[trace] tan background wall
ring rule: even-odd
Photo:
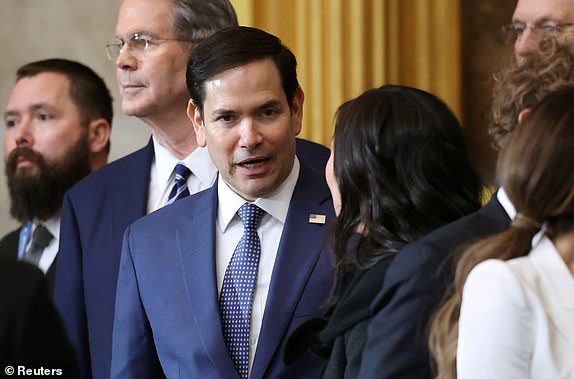
[[[149,137],[148,127],[136,119],[124,116],[119,107],[119,95],[116,85],[114,67],[112,63],[105,58],[104,45],[113,36],[119,4],[119,0],[0,0],[0,109],[3,116],[8,99],[14,83],[15,73],[18,67],[30,61],[58,57],[76,60],[88,65],[104,78],[114,97],[115,115],[112,130],[112,142],[111,159],[116,159],[144,144]],[[11,219],[9,212],[9,199],[4,172],[4,166],[2,162],[0,178],[0,236],[18,226],[17,222]],[[5,127],[2,119],[2,139]],[[3,158],[3,147],[0,149]]]
[[[331,124],[334,111],[344,101],[356,96],[366,89],[388,83],[413,85],[434,93],[445,100],[461,119],[465,119],[462,92],[468,85],[460,80],[463,76],[473,82],[476,69],[484,74],[491,68],[475,69],[469,77],[465,67],[461,45],[465,46],[465,55],[481,47],[473,34],[466,43],[461,43],[461,25],[487,17],[497,10],[494,0],[479,0],[474,8],[462,0],[231,0],[237,10],[241,24],[259,27],[277,35],[294,51],[299,61],[299,78],[306,95],[303,137],[328,145],[331,137]],[[138,120],[124,116],[119,108],[119,96],[116,86],[113,64],[105,59],[103,45],[113,36],[119,0],[0,0],[0,53],[0,108],[3,112],[14,81],[16,68],[29,61],[54,57],[62,57],[77,60],[90,66],[106,80],[115,100],[115,114],[112,137],[111,161],[145,144],[149,136],[149,129]],[[18,225],[9,217],[9,202],[4,174],[0,174],[0,236]],[[482,28],[475,33],[491,35],[498,32]],[[495,6],[488,13],[479,7],[486,4]],[[513,5],[515,0],[497,0],[496,5],[501,2]],[[481,26],[490,28],[502,17]],[[480,26],[480,22],[473,22],[472,27]],[[479,148],[477,161],[482,161]]]

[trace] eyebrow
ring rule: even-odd
[[[278,100],[274,99],[267,102],[258,107],[259,110],[266,108],[273,107],[281,107],[282,103]]]
[[[281,102],[278,100],[273,99],[261,105],[256,107],[255,110],[257,112],[270,107],[277,107],[281,108],[282,106]],[[212,112],[212,115],[215,116],[227,115],[239,113],[237,111],[229,109],[221,108],[222,109],[217,109]]]
[[[135,35],[145,36],[155,38],[157,38],[157,34],[149,31],[143,30],[138,30],[140,31],[136,31],[127,33],[127,38],[131,38],[130,39]],[[125,39],[117,35],[116,34],[115,38],[123,40],[125,40]]]
[[[541,17],[537,17],[535,20],[534,25],[540,25],[547,22],[561,22],[562,18],[556,17],[547,14]],[[526,20],[525,22],[521,17],[513,17],[512,22],[513,23],[518,23],[527,24]]]
[[[36,104],[32,104],[31,106],[27,107],[27,110],[35,111],[42,110],[55,111],[55,107],[52,106],[46,103],[38,103]],[[5,119],[10,116],[17,116],[21,114],[22,112],[15,110],[7,110],[4,114],[4,119]]]

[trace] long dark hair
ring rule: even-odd
[[[334,146],[334,170],[341,196],[341,211],[334,225],[331,242],[335,260],[335,281],[327,306],[333,305],[341,294],[347,274],[358,269],[367,269],[387,255],[396,253],[400,248],[437,228],[479,208],[482,185],[480,180],[471,167],[460,125],[448,106],[434,95],[418,89],[403,86],[387,85],[379,88],[368,90],[357,98],[344,103],[338,110],[335,117]],[[359,241],[349,248],[349,240],[360,229]]]

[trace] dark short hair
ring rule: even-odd
[[[256,61],[271,58],[278,70],[287,102],[291,106],[297,89],[299,85],[296,72],[296,59],[294,55],[287,47],[283,45],[278,37],[261,30],[251,27],[240,26],[223,29],[217,32],[197,45],[188,62],[186,74],[186,82],[191,98],[202,116],[205,97],[205,82],[211,78],[227,70]]]
[[[341,211],[334,224],[331,239],[336,264],[335,283],[329,302],[334,305],[343,287],[348,272],[371,267],[384,257],[395,254],[405,245],[415,241],[431,231],[479,208],[482,183],[471,166],[460,124],[453,113],[443,101],[428,92],[405,86],[388,85],[369,90],[358,97],[343,104],[336,113],[333,142],[334,148],[334,170],[341,197]],[[349,242],[359,227],[363,230],[357,244],[349,250]]]
[[[238,22],[234,8],[229,0],[172,0],[173,6],[170,19],[170,22],[178,39],[198,42],[210,36],[218,30],[228,27],[237,26]]]
[[[103,79],[90,68],[78,62],[65,59],[60,59],[56,58],[32,62],[24,65],[19,68],[16,75],[18,81],[23,78],[32,77],[44,73],[56,73],[64,75],[69,81],[69,96],[78,109],[83,124],[86,125],[91,121],[101,118],[105,119],[111,126],[113,117],[113,99],[108,88]],[[109,152],[110,142],[108,141],[107,151]]]

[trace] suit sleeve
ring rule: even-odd
[[[56,279],[54,293],[54,302],[63,322],[66,333],[77,355],[82,373],[82,377],[91,378],[91,366],[84,294],[82,270],[82,259],[83,255],[78,222],[73,204],[68,194],[65,195],[61,212],[60,241],[56,267]]]
[[[134,260],[135,251],[132,250],[132,239],[137,237],[132,236],[132,228],[128,227],[124,235],[122,249],[116,296],[116,307],[113,330],[112,347],[111,378],[133,379],[158,378],[164,377],[157,355],[150,326],[141,299]]]
[[[414,245],[405,248],[397,256],[389,268],[383,287],[371,306],[374,316],[367,333],[367,341],[363,354],[359,378],[431,378],[428,346],[428,322],[436,307],[441,301],[445,288],[444,279],[437,276],[441,261],[442,254],[437,254],[424,245]]]
[[[457,351],[457,372],[459,378],[523,378],[530,377],[529,366],[533,343],[533,336],[530,313],[522,287],[505,262],[498,260],[488,260],[476,266],[471,272],[464,286],[459,323],[459,333]]]

